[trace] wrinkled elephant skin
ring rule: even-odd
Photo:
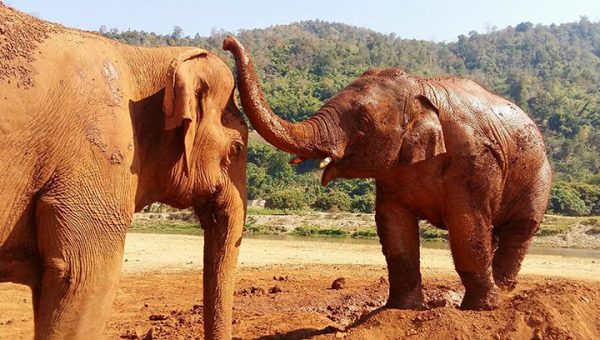
[[[94,34],[70,29],[43,21],[6,7],[0,3],[0,222],[0,282],[13,282],[28,285],[32,288],[36,339],[101,339],[118,282],[126,232],[135,211],[157,200],[180,208],[193,207],[205,231],[204,262],[204,315],[205,337],[225,339],[231,337],[231,313],[235,269],[245,213],[246,186],[245,181],[247,128],[234,101],[234,78],[228,67],[215,55],[202,49],[186,47],[144,48],[127,46]]]
[[[250,55],[234,37],[228,37],[222,46],[233,53],[237,69],[239,89],[243,107],[255,129],[269,142],[280,149],[298,155],[298,159],[326,159],[322,180],[324,185],[336,178],[373,178],[376,182],[376,216],[377,230],[388,267],[390,288],[387,306],[398,308],[421,308],[423,303],[419,257],[419,240],[418,219],[426,219],[436,226],[448,230],[455,267],[466,289],[462,307],[466,309],[492,309],[499,303],[498,288],[509,290],[515,287],[516,277],[533,235],[539,227],[548,201],[551,183],[551,172],[541,134],[530,118],[514,104],[487,91],[472,81],[458,78],[420,78],[412,76],[397,68],[370,69],[333,97],[307,121],[296,123],[288,122],[273,114],[259,85]]]

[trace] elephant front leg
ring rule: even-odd
[[[235,186],[229,185],[228,187],[216,194],[203,206],[195,209],[204,230],[204,259],[203,282],[204,320],[205,339],[230,339],[232,334],[232,309],[236,266],[240,247],[245,216],[245,201],[241,198],[246,196],[245,190],[238,190]]]
[[[49,202],[42,199],[37,208],[37,232],[38,244],[43,263],[40,284],[33,288],[35,339],[98,339],[103,338],[104,327],[109,314],[120,276],[126,228],[129,217],[117,217],[113,210],[100,207],[78,207],[76,211],[57,202]]]
[[[448,227],[451,249],[456,269],[465,288],[465,295],[461,305],[461,309],[482,310],[495,309],[499,303],[498,289],[494,282],[492,272],[492,230],[491,223],[484,217],[476,213],[455,213],[448,217],[446,223]]]
[[[415,216],[393,202],[389,198],[382,194],[378,186],[376,206],[376,217],[377,230],[388,267],[389,281],[389,296],[386,306],[392,308],[406,309],[423,308],[423,296],[421,283],[418,220]]]

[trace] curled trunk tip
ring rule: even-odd
[[[232,36],[231,35],[227,35],[223,42],[223,49],[228,51],[232,51],[235,45],[236,46],[237,44],[238,47],[242,45]]]

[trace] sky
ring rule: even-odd
[[[185,35],[209,36],[212,30],[223,30],[234,33],[242,29],[262,28],[304,20],[315,19],[344,23],[367,28],[383,33],[394,33],[402,38],[441,41],[455,41],[458,35],[476,31],[484,33],[495,27],[499,29],[526,21],[545,24],[579,21],[580,16],[586,16],[593,21],[600,21],[600,0],[478,0],[455,0],[451,1],[435,0],[254,0],[247,1],[235,0],[202,1],[184,0],[94,0],[4,0],[5,4],[47,20],[86,30],[97,30],[103,25],[123,31],[128,29],[167,34],[172,32],[174,26],[182,26]]]

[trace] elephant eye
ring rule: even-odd
[[[366,115],[362,115],[358,118],[357,123],[357,128],[359,132],[363,133],[363,134],[367,132],[371,129],[373,125],[371,119]]]
[[[240,141],[235,140],[234,142],[233,140],[230,150],[230,156],[235,156],[241,153],[242,152],[244,147],[242,142]]]

